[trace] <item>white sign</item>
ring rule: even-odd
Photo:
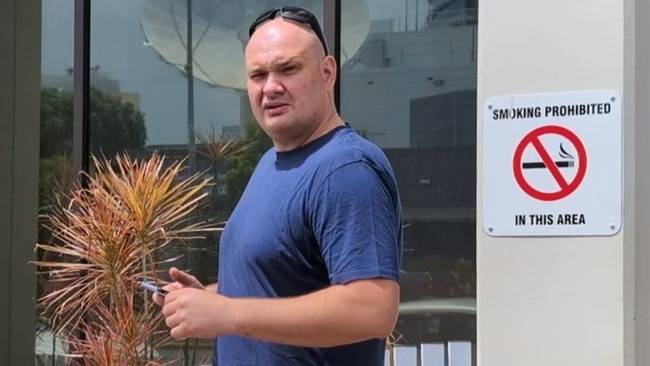
[[[620,95],[614,91],[591,91],[583,92],[497,97],[488,99],[483,108],[482,194],[483,200],[483,229],[489,236],[588,236],[617,234],[621,227],[622,187],[622,124]]]

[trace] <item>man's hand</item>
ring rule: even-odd
[[[170,273],[175,282],[164,287],[169,293],[164,297],[157,298],[163,303],[162,313],[174,339],[198,338],[211,339],[227,334],[242,336],[270,342],[309,347],[328,347],[357,342],[372,338],[384,338],[392,331],[397,318],[399,299],[399,284],[394,280],[379,278],[354,281],[344,285],[336,285],[305,295],[288,298],[230,298],[204,288],[194,277],[173,268]]]
[[[164,286],[163,289],[170,293],[174,291],[186,288],[192,288],[197,289],[204,290],[205,288],[195,277],[185,272],[179,270],[175,267],[171,267],[169,271],[170,276],[174,282],[171,283]],[[153,301],[157,304],[163,306],[166,297],[161,296],[156,293],[155,292],[152,296]]]
[[[166,295],[163,308],[162,313],[165,318],[166,324],[170,329],[170,335],[175,339],[198,338],[214,338],[227,333],[232,332],[231,326],[233,317],[230,313],[229,299],[214,292],[187,287],[173,291]]]

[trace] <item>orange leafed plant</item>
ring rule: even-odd
[[[171,246],[182,245],[188,240],[199,237],[208,231],[218,230],[214,224],[196,221],[196,213],[207,198],[206,188],[212,181],[197,174],[182,179],[183,160],[167,165],[163,157],[153,154],[150,158],[139,160],[120,154],[113,160],[101,160],[93,158],[94,174],[84,174],[86,185],[76,185],[45,216],[46,226],[51,233],[52,243],[35,245],[44,253],[35,263],[47,282],[48,291],[38,300],[40,311],[49,322],[53,332],[69,342],[71,357],[83,358],[85,365],[157,365],[153,350],[170,339],[163,334],[157,334],[162,317],[147,293],[137,287],[137,281],[145,279],[157,282],[159,264],[175,258],[166,258],[162,253]]]

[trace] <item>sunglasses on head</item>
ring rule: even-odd
[[[251,25],[249,29],[249,37],[253,35],[257,28],[264,22],[274,19],[279,16],[283,18],[307,25],[311,28],[321,43],[326,54],[329,54],[327,44],[316,16],[303,8],[286,6],[288,7],[277,7],[269,10],[261,14]]]

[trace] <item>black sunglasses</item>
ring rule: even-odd
[[[249,37],[251,37],[258,27],[265,22],[274,19],[278,16],[303,24],[309,25],[316,35],[321,43],[326,54],[329,54],[326,41],[316,16],[307,10],[297,7],[292,7],[289,6],[285,7],[277,7],[264,12],[252,23],[249,29]]]

